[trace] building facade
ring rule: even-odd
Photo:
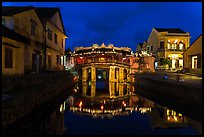
[[[47,66],[48,70],[56,70],[63,69],[63,63],[60,64],[61,58],[63,60],[65,45],[65,38],[67,38],[64,30],[59,8],[38,8],[31,6],[21,7],[23,6],[16,7],[6,6],[2,6],[2,25],[8,29],[29,40],[30,41],[24,44],[23,53],[19,52],[16,52],[17,56],[23,56],[23,62],[24,60],[22,72],[33,72],[38,73],[43,71]],[[49,36],[50,40],[46,39],[45,34],[47,28],[48,30],[48,25],[51,31],[52,30],[54,35]],[[44,18],[46,18],[46,24],[44,27]],[[48,44],[50,46],[44,46]],[[48,55],[53,55],[51,57]],[[46,14],[46,16],[42,15]]]
[[[202,33],[193,43],[189,48],[187,48],[183,54],[184,60],[184,68],[188,69],[193,73],[198,74],[202,74]]]
[[[16,33],[3,25],[2,26],[2,74],[5,75],[24,74],[24,51],[26,44],[29,44],[29,39],[26,38]]]
[[[167,69],[179,69],[183,68],[183,53],[190,45],[190,35],[188,32],[184,32],[184,31],[178,28],[153,28],[151,33],[147,41],[147,49],[150,49],[146,52],[150,53],[156,57],[155,62],[155,66],[156,68]]]

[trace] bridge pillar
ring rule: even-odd
[[[124,87],[123,89],[124,85],[123,83],[119,83],[119,96],[123,97],[122,96],[124,95],[123,91]]]
[[[115,66],[110,66],[109,73],[109,90],[110,98],[116,97],[115,96]]]
[[[91,82],[91,97],[95,97],[96,84],[96,82]]]
[[[82,82],[86,82],[87,80],[87,69],[88,68],[84,67],[82,69]]]
[[[109,82],[109,90],[110,98],[114,98],[115,96],[115,83],[113,82]]]
[[[109,82],[115,82],[115,67],[114,66],[110,66],[109,73]]]
[[[91,66],[91,80],[92,82],[96,82],[96,68],[93,66]]]
[[[120,82],[124,82],[124,69],[125,68],[121,67],[119,69],[119,80]]]
[[[85,96],[86,96],[87,90],[87,85],[88,87],[87,82],[82,82],[82,95]]]

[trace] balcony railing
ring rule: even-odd
[[[76,64],[79,65],[85,64],[96,63],[117,63],[121,64],[130,65],[130,63],[129,59],[123,60],[109,59],[103,58],[105,59],[101,58],[87,59],[83,59],[85,58],[81,59],[80,59],[76,61]]]

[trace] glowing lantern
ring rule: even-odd
[[[81,102],[80,100],[79,107],[82,107],[82,103],[83,105],[82,101]]]

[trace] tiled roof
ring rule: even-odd
[[[35,7],[35,10],[37,14],[41,21],[42,23],[44,19],[45,20],[50,19],[57,11],[59,14],[62,25],[64,33],[66,36],[65,28],[64,30],[64,25],[62,19],[60,11],[60,8],[52,8],[48,7],[50,8],[46,7]]]
[[[155,29],[159,32],[163,32],[174,33],[187,33],[185,32],[179,28],[153,28]]]
[[[50,18],[60,9],[58,8],[54,8],[40,7],[36,7],[35,10],[39,17],[39,18],[43,19]]]
[[[32,6],[2,6],[2,16],[11,16],[22,12],[35,8]]]
[[[2,36],[13,39],[17,41],[19,41],[25,43],[29,43],[29,39],[17,33],[3,25],[2,26]]]
[[[43,20],[49,19],[57,12],[59,12],[59,15],[61,20],[64,33],[66,35],[63,22],[62,19],[60,11],[60,8],[48,7],[42,7],[26,6],[2,6],[2,16],[12,16],[19,13],[32,9],[35,9],[36,13],[43,24]]]

